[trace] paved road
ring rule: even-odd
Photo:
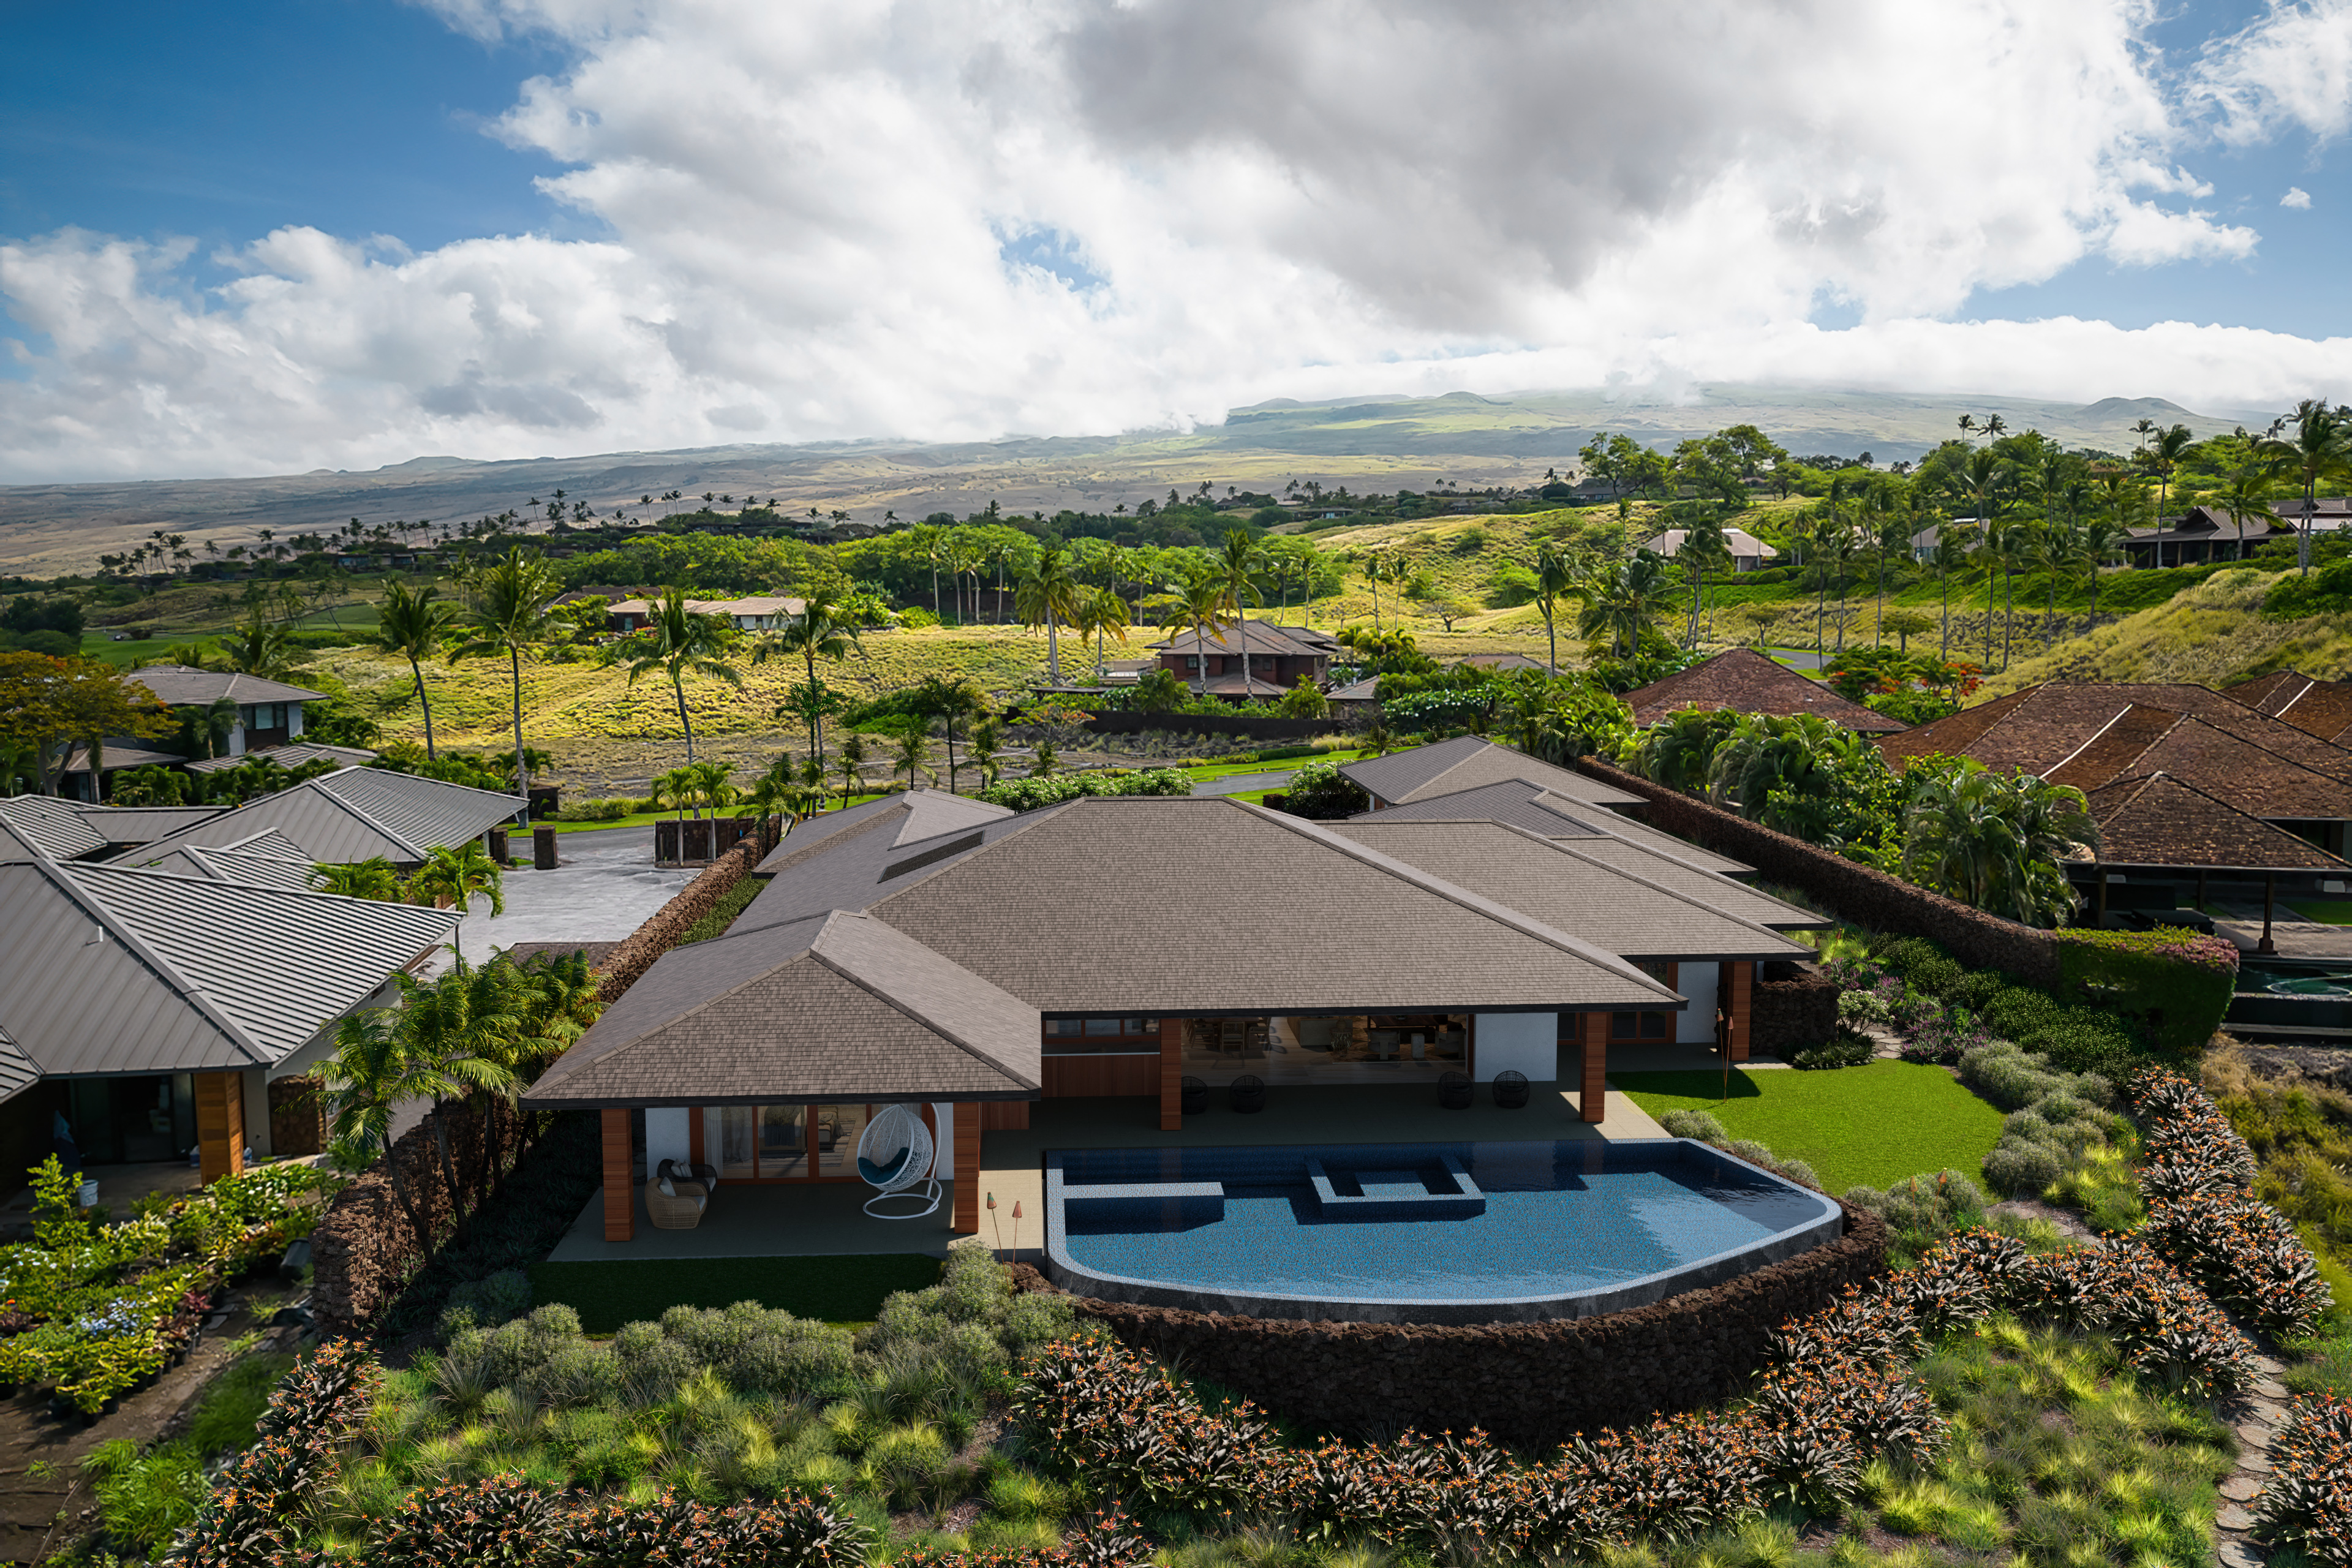
[[[1228,795],[1282,787],[1293,779],[1295,769],[1234,775],[1196,782],[1192,792],[1194,795]]]

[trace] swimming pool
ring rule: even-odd
[[[1843,1234],[1843,1215],[1835,1202],[1695,1141],[1549,1142],[1049,1151],[1045,1154],[1046,1272],[1066,1290],[1100,1299],[1263,1317],[1449,1323],[1580,1317],[1649,1303],[1786,1258]]]

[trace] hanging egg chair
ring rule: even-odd
[[[940,1184],[930,1173],[935,1150],[933,1139],[916,1107],[903,1102],[887,1105],[866,1128],[856,1148],[856,1167],[860,1177],[877,1192],[863,1206],[870,1216],[887,1219],[915,1219],[933,1214],[940,1203]],[[889,1206],[901,1202],[919,1203],[922,1206],[909,1209]]]

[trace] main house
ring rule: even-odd
[[[1301,679],[1319,687],[1328,681],[1331,661],[1341,647],[1330,635],[1305,627],[1281,626],[1265,620],[1245,620],[1213,624],[1202,632],[1190,631],[1148,646],[1156,653],[1159,666],[1203,693],[1240,700],[1280,696],[1293,689]]]
[[[1224,797],[1089,798],[1021,816],[917,791],[796,829],[760,868],[770,880],[724,937],[666,953],[525,1096],[527,1107],[597,1110],[605,1123],[602,1236],[627,1242],[644,1219],[632,1119],[641,1112],[645,1173],[670,1161],[715,1168],[731,1203],[773,1203],[804,1183],[855,1182],[858,1135],[884,1104],[918,1104],[935,1136],[938,1177],[953,1184],[952,1228],[978,1227],[982,1139],[1025,1132],[1034,1105],[1061,1100],[1137,1102],[1163,1131],[1183,1131],[1187,1079],[1221,1093],[1243,1079],[1290,1090],[1497,1081],[1572,1085],[1584,1120],[1603,1121],[1611,1044],[1744,1043],[1754,965],[1809,952],[1783,932],[1820,921],[1706,867],[1579,824],[1553,837],[1491,820],[1413,820],[1402,810],[1352,823],[1317,824]]]

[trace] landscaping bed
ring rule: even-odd
[[[671,1305],[716,1309],[746,1300],[835,1325],[862,1325],[875,1321],[891,1292],[918,1290],[937,1283],[940,1267],[938,1258],[920,1253],[861,1256],[734,1258],[697,1260],[689,1264],[662,1260],[532,1263],[528,1269],[534,1301],[564,1303],[578,1312],[584,1332],[608,1334],[628,1322],[656,1318]]]

